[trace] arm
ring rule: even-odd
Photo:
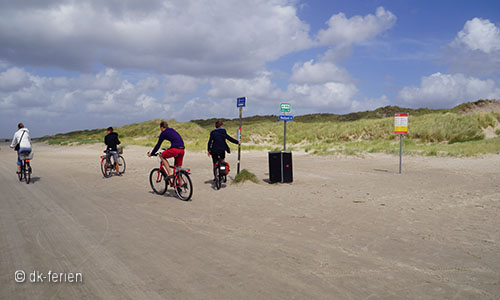
[[[238,144],[239,142],[239,141],[233,138],[227,134],[227,131],[226,134],[226,139],[235,144]]]
[[[118,137],[118,133],[116,136],[116,143],[117,145],[121,144],[121,143]]]
[[[11,148],[15,148],[15,147],[17,144],[18,143],[17,140],[16,134],[14,134],[10,147]]]
[[[207,150],[210,154],[213,144],[213,134],[211,131],[210,136],[207,147]]]
[[[164,139],[163,134],[160,134],[158,141],[154,148],[151,152],[151,155],[157,154],[156,153],[160,147]]]

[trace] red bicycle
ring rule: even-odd
[[[105,154],[100,156],[101,160],[100,165],[101,163],[101,170],[104,177],[107,178],[111,177],[112,171],[115,170],[115,166],[111,161],[111,157],[112,155],[110,151],[106,150],[104,152]],[[119,171],[117,174],[121,176],[121,174],[125,173],[126,165],[125,161],[122,155],[121,155],[124,151],[119,149],[118,154],[118,161],[115,163],[118,163]]]
[[[168,186],[172,187],[176,194],[179,199],[184,201],[188,201],[192,198],[193,189],[192,182],[189,175],[190,173],[190,169],[182,168],[178,168],[175,166],[170,166],[173,173],[172,177],[168,175],[162,160],[160,159],[159,154],[156,154],[151,156],[157,156],[160,161],[160,167],[152,169],[149,177],[151,186],[153,190],[156,194],[162,195],[166,193]]]

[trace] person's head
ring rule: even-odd
[[[108,127],[107,130],[108,135],[109,134],[113,132],[113,127]]]
[[[160,126],[161,131],[163,131],[168,128],[168,124],[167,121],[161,121]]]
[[[223,121],[221,120],[217,120],[215,123],[215,127],[218,128],[222,127],[223,125]]]
[[[24,128],[24,124],[23,123],[19,123],[18,125],[18,129]]]

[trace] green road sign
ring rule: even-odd
[[[291,112],[291,104],[287,103],[281,103],[280,106],[280,112],[283,113],[287,113]]]

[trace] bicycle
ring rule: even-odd
[[[111,151],[107,150],[104,151],[105,155],[100,155],[101,161],[101,170],[104,177],[107,178],[111,177],[112,170],[115,170],[115,165],[111,163],[111,155],[112,157]],[[118,174],[120,175],[124,173],[125,173],[126,165],[125,161],[123,157],[120,152],[122,151],[118,151],[118,160],[117,158],[118,166]]]
[[[162,195],[166,193],[168,186],[172,187],[176,194],[179,199],[184,201],[188,201],[192,198],[193,189],[192,182],[190,178],[190,169],[184,168],[178,168],[175,166],[170,166],[174,175],[168,176],[163,162],[158,153],[150,156],[156,156],[160,161],[160,167],[152,169],[149,177],[151,186],[153,190],[156,194]]]
[[[215,175],[214,181],[216,189],[219,190],[221,187],[222,183],[226,183],[227,181],[227,164],[224,159],[220,159],[215,163],[214,170],[214,177]]]
[[[26,184],[29,184],[31,180],[32,169],[30,165],[30,161],[33,157],[33,152],[29,152],[31,153],[20,153],[20,158],[22,162],[21,165],[21,171],[22,172],[18,173],[18,177],[19,181],[23,180],[24,177]]]

